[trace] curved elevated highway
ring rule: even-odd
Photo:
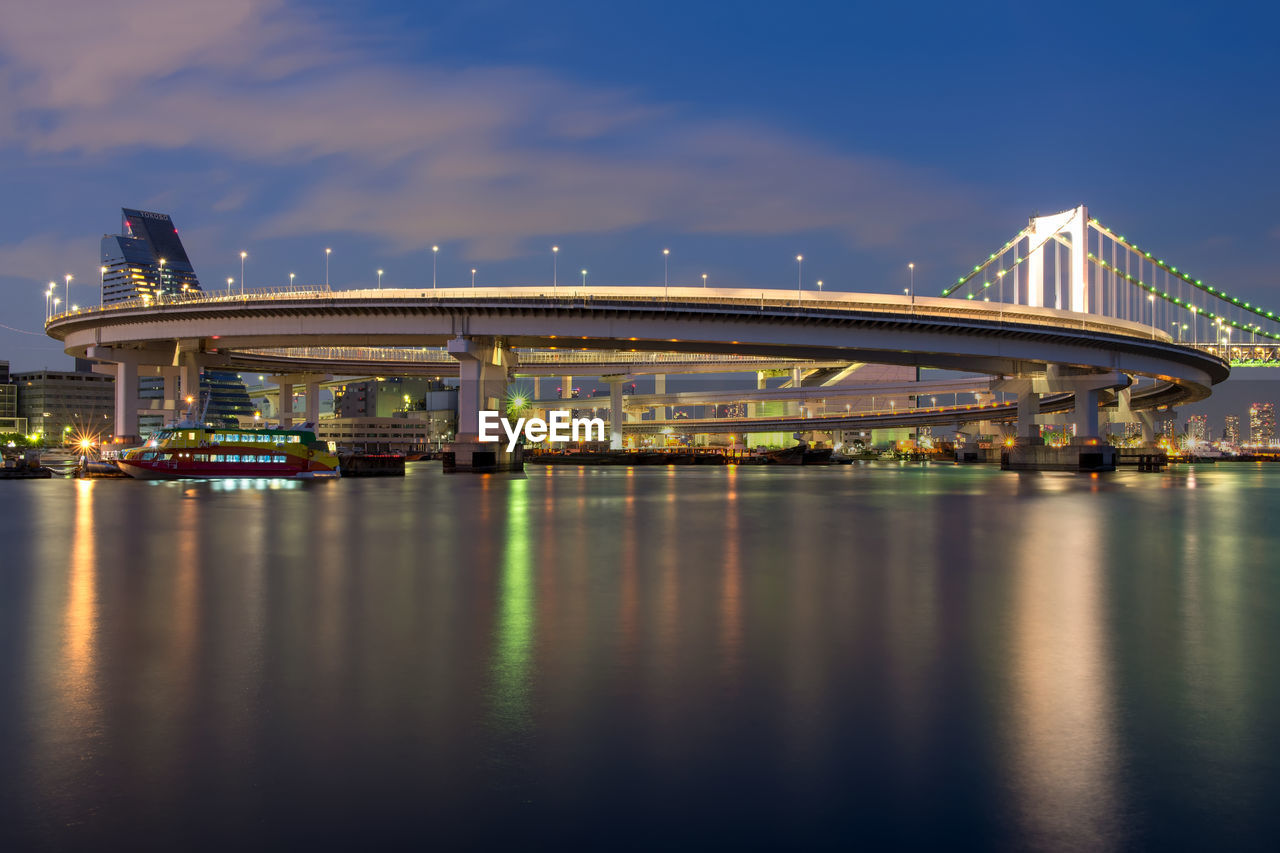
[[[165,304],[133,302],[55,315],[46,325],[47,333],[63,342],[66,353],[117,363],[117,376],[135,375],[139,364],[196,369],[203,365],[265,370],[276,357],[283,368],[321,373],[338,364],[353,373],[388,371],[401,360],[299,357],[300,348],[444,348],[461,366],[460,435],[509,375],[545,370],[549,373],[587,372],[582,367],[564,368],[553,354],[610,353],[591,368],[606,376],[635,373],[650,353],[729,357],[753,371],[759,361],[834,363],[867,362],[969,371],[1024,380],[1028,397],[1061,391],[1087,389],[1096,408],[1098,390],[1128,387],[1131,376],[1156,379],[1164,405],[1201,399],[1230,372],[1226,362],[1142,324],[1095,315],[1008,304],[857,293],[798,294],[789,290],[617,287],[574,288],[506,287],[470,289],[330,291],[201,296]],[[118,397],[117,412],[130,405]],[[117,382],[118,396],[130,383]]]

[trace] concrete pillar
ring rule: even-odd
[[[666,378],[665,374],[655,374],[654,378],[655,386],[654,384],[655,394],[666,394]],[[655,410],[655,419],[671,419],[671,407],[662,407]]]
[[[610,450],[620,450],[623,446],[623,395],[622,391],[623,385],[623,380],[619,378],[609,380],[610,396]]]
[[[757,390],[764,390],[768,387],[764,371],[756,371],[756,386]],[[747,406],[747,417],[756,417],[758,414],[758,403],[751,403],[749,402]]]
[[[181,356],[181,364],[179,368],[180,376],[181,394],[184,399],[190,395],[197,413],[201,408],[200,392],[200,381],[201,367],[197,352],[183,352]]]
[[[541,399],[540,394],[540,377],[534,375],[533,380],[533,389],[532,398],[534,401]]]
[[[566,374],[562,379],[561,399],[572,399],[572,377]]]
[[[114,415],[115,433],[117,437],[130,440],[138,438],[138,366],[135,360],[125,360],[116,362],[115,385],[115,411]]]
[[[278,420],[281,428],[291,428],[293,419],[293,384],[285,379],[276,379],[278,390]]]
[[[448,342],[448,351],[459,363],[458,427],[457,438],[459,442],[477,442],[480,410],[503,410],[509,368],[515,363],[506,348],[480,338],[457,337]],[[566,377],[566,386],[571,394],[571,377]]]
[[[305,416],[308,423],[315,425],[319,422],[320,386],[319,382],[313,381],[308,381],[306,385],[305,402]]]
[[[183,408],[178,403],[184,395],[180,393],[178,369],[173,368],[161,368],[160,372],[163,380],[163,397],[166,409],[179,409]]]
[[[1035,419],[1039,412],[1040,394],[1029,389],[1018,393],[1018,415],[1016,436],[1020,440],[1029,441],[1039,436]]]
[[[1076,430],[1076,441],[1082,441],[1099,438],[1098,408],[1100,388],[1089,388],[1076,390],[1074,407]]]

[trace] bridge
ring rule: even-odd
[[[660,429],[715,432],[862,428],[866,425],[1016,419],[1020,436],[1032,435],[1046,399],[1073,412],[1079,438],[1099,438],[1099,406],[1132,423],[1143,413],[1205,398],[1228,375],[1230,362],[1271,363],[1280,349],[1280,325],[1273,314],[1203,283],[1103,227],[1082,208],[1032,220],[1015,237],[936,297],[762,288],[709,288],[693,286],[502,287],[372,290],[283,289],[243,293],[201,293],[159,303],[141,299],[50,316],[45,328],[70,354],[115,364],[118,435],[137,434],[137,401],[130,396],[139,368],[175,377],[170,397],[196,386],[199,370],[205,367],[271,373],[283,396],[298,385],[307,388],[307,418],[316,420],[319,383],[337,374],[459,376],[459,439],[475,436],[478,409],[499,408],[514,377],[592,375],[608,382],[612,444],[620,447],[624,433]],[[868,396],[874,389],[856,388],[856,376],[806,390],[803,375],[835,376],[863,363],[956,370],[990,377],[982,394],[1017,399],[997,408],[952,405],[948,411],[828,412],[821,419],[799,412],[765,421],[747,416],[736,423],[628,423],[622,384],[635,375],[702,372],[792,372],[790,391],[758,389],[740,402]],[[630,409],[684,404],[667,399],[630,399]]]

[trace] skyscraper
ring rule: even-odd
[[[1196,443],[1201,443],[1208,440],[1207,416],[1203,414],[1190,416],[1187,423],[1187,437],[1188,441]]]
[[[1275,425],[1274,404],[1269,402],[1256,402],[1249,408],[1250,426],[1250,444],[1257,446],[1270,446],[1275,438]]]
[[[1223,440],[1227,445],[1234,446],[1239,446],[1240,442],[1240,438],[1239,417],[1228,415],[1225,419],[1223,434]]]
[[[174,297],[189,292],[201,292],[200,284],[171,218],[168,214],[124,208],[122,212],[122,233],[118,235],[104,235],[101,242],[101,261],[103,268],[103,302],[108,304],[138,298]]]

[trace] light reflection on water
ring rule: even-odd
[[[0,846],[111,844],[143,834],[160,846],[226,848],[250,833],[267,844],[434,840],[443,845],[505,841],[650,847],[671,840],[774,845],[854,840],[937,847],[964,841],[1033,849],[1244,846],[1280,828],[1268,803],[1278,784],[1280,676],[1270,662],[1280,636],[1280,581],[1274,572],[1280,470],[1222,466],[1095,478],[946,467],[531,469],[526,477],[448,477],[415,465],[404,480],[180,482],[48,481],[0,484],[0,684]]]

